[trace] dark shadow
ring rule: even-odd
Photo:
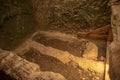
[[[10,76],[6,74],[5,73],[4,71],[0,70],[0,80],[17,80],[15,79]]]

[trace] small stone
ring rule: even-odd
[[[89,76],[92,76],[92,74],[89,74]]]
[[[96,80],[100,80],[100,78],[99,77],[95,77]]]
[[[101,61],[105,61],[105,57],[101,56],[100,59]]]
[[[96,60],[98,55],[98,48],[94,43],[90,42],[86,44],[86,48],[83,54],[83,57],[87,59],[89,59]]]
[[[92,75],[95,75],[94,71],[93,73],[92,71]]]
[[[82,78],[82,80],[85,80],[85,78]]]

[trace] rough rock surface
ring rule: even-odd
[[[44,80],[42,79],[47,80],[52,80],[50,79],[55,80],[66,80],[63,76],[57,73],[49,72],[41,72],[40,70],[40,66],[36,65],[38,64],[32,63],[20,57],[15,54],[11,53],[12,52],[1,51],[0,54],[0,69],[4,71],[4,72],[12,77],[17,80]]]
[[[109,64],[110,62],[110,67],[109,71],[111,80],[120,80],[120,5],[119,0],[112,0],[111,4],[112,12],[111,21],[113,32],[114,39],[112,43],[111,43],[109,47],[110,56],[109,60],[110,58]]]
[[[108,5],[107,7],[108,1],[109,0],[24,0],[0,0],[0,43],[1,41],[0,46],[2,49],[11,50],[12,50],[21,43],[24,39],[25,38],[36,30],[38,29],[43,30],[55,30],[64,32],[69,33],[76,33],[79,31],[87,31],[92,28],[93,29],[99,27],[106,26],[104,25],[110,24],[110,9]]]
[[[21,41],[24,38],[38,27],[37,29],[43,30],[60,31],[66,33],[77,33],[78,31],[82,31],[86,32],[90,29],[94,29],[105,25],[110,24],[110,9],[108,5],[107,7],[108,1],[109,0],[0,0],[0,43],[0,47],[4,49],[11,50],[15,48]],[[30,42],[28,41],[29,44],[25,44],[20,48],[18,49],[18,53],[22,55],[22,56],[30,61],[34,62],[39,65],[42,69],[40,70],[47,71],[53,71],[53,72],[62,74],[64,77],[70,80],[101,80],[103,79],[104,67],[104,63],[103,61],[99,61],[88,59],[82,57],[84,48],[84,44],[86,44],[86,41],[79,41],[77,42],[75,37],[68,36],[64,35],[64,37],[61,33],[53,33],[54,36],[48,36],[49,32],[44,38],[43,35],[39,37],[31,39],[33,41],[30,45]],[[30,48],[32,46],[33,50],[29,52]],[[106,49],[102,46],[101,51],[104,51],[103,48]],[[63,36],[55,36],[54,34],[58,35],[62,35]],[[47,74],[45,73],[41,73],[40,75]],[[95,57],[98,55],[96,53],[94,57]],[[58,68],[54,67],[56,66],[60,68]],[[45,61],[45,63],[43,62],[41,61]],[[99,53],[101,54],[104,52]],[[36,50],[35,52],[33,51]]]

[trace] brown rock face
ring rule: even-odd
[[[110,67],[109,71],[111,80],[120,80],[120,5],[118,1],[117,3],[117,0],[116,1],[115,3],[115,0],[112,1],[114,2],[111,7],[112,9],[112,14],[111,21],[112,25],[113,33],[114,38],[113,41],[109,47],[110,47],[110,59],[109,57],[110,61]],[[118,4],[113,4],[116,3]]]
[[[114,43],[113,45],[112,43],[110,54],[110,70],[109,71],[111,80],[120,80],[120,75],[119,77],[120,73],[120,45],[118,45]],[[115,45],[115,46],[114,47],[114,45]]]
[[[81,28],[85,29],[86,32],[86,28],[95,28],[107,25],[108,24],[110,24],[110,10],[109,6],[107,6],[109,0],[24,0],[0,0],[0,43],[1,41],[0,46],[1,48],[7,50],[12,50],[17,46],[20,44],[17,44],[23,41],[21,40],[31,33],[32,34],[35,30],[39,28],[40,30],[44,29],[49,30],[57,30],[69,33],[75,33],[79,31],[83,31]]]

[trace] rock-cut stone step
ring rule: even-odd
[[[4,71],[7,75],[10,75],[13,79],[11,80],[66,80],[63,76],[57,73],[52,72],[48,71],[47,73],[47,71],[43,72],[40,70],[40,66],[37,65],[37,64],[30,62],[25,59],[22,58],[14,53],[5,51],[1,50],[3,51],[0,50],[0,70]]]
[[[97,48],[94,44],[86,40],[79,40],[75,37],[71,35],[65,34],[58,32],[51,32],[41,31],[32,35],[32,37],[25,42],[14,51],[24,58],[39,65],[40,66],[42,71],[50,71],[61,74],[62,75],[68,80],[103,80],[104,72],[104,62],[102,61],[97,61],[93,59],[96,59],[98,55]],[[83,52],[80,52],[81,51]]]
[[[63,51],[67,51],[75,56],[82,57],[82,56],[88,59],[95,59],[93,60],[97,59],[98,55],[98,47],[93,43],[87,40],[83,39],[81,40],[74,36],[69,34],[66,34],[58,32],[43,31],[39,31],[41,32],[38,32],[34,35],[32,39],[37,42],[43,44],[43,45],[52,47]]]
[[[38,43],[34,41],[27,41],[29,44],[29,48],[27,45],[27,50],[26,48],[24,55],[23,53],[22,57],[32,62],[39,64],[40,67],[41,65],[41,70],[46,71],[50,71],[62,74],[66,79],[71,80],[80,80],[81,79],[85,80],[83,79],[90,80],[88,79],[95,80],[101,80],[103,79],[104,69],[104,62],[97,61],[99,62],[92,60],[90,60],[83,58],[75,56],[70,53],[66,51],[61,51],[63,50],[56,49],[52,47],[48,47],[42,44]],[[25,45],[24,48],[25,50]]]

